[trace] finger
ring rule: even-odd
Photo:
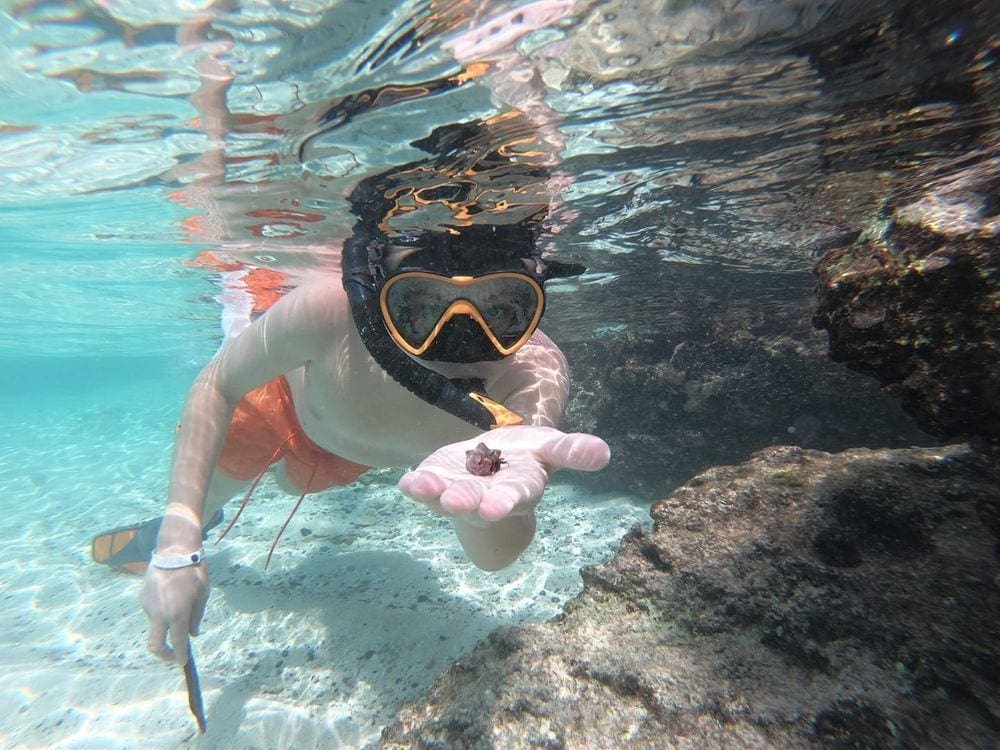
[[[422,502],[432,502],[438,499],[447,486],[444,480],[433,472],[418,470],[406,473],[400,480],[399,487],[404,494],[413,499]]]
[[[453,483],[440,494],[440,502],[442,509],[451,514],[459,514],[472,512],[478,508],[483,491],[483,485],[480,481],[472,480],[461,480]]]
[[[545,445],[540,452],[541,460],[554,469],[565,468],[587,471],[596,471],[604,468],[610,460],[610,449],[605,441],[596,436],[583,433],[570,433]]]
[[[183,667],[187,663],[189,652],[189,643],[190,619],[178,618],[171,622],[169,633],[171,645],[173,649],[174,659],[178,665]]]
[[[200,633],[200,624],[206,609],[208,598],[207,591],[198,597],[192,612],[191,623],[189,633],[193,636],[198,636]]]
[[[515,484],[496,484],[483,491],[477,512],[484,520],[492,522],[505,517],[512,511],[514,507],[524,500],[523,493]]]
[[[169,647],[166,642],[166,622],[161,618],[152,621],[147,642],[147,648],[149,652],[161,659],[168,661],[173,661],[174,657],[174,653]]]

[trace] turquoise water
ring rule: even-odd
[[[954,134],[971,123],[894,100],[894,90],[860,68],[834,84],[818,49],[869,11],[866,4],[793,2],[725,3],[247,2],[217,10],[209,3],[6,2],[0,3],[0,506],[0,746],[24,748],[355,747],[372,740],[405,702],[420,700],[439,672],[497,626],[552,618],[581,587],[579,567],[608,558],[632,523],[648,523],[648,504],[706,462],[669,466],[681,449],[737,460],[772,442],[793,441],[819,448],[920,441],[920,433],[864,379],[836,375],[864,418],[838,411],[840,401],[809,402],[834,366],[821,363],[824,341],[809,328],[811,267],[818,255],[877,209],[882,186],[898,192],[947,172]],[[621,342],[646,341],[650,369],[708,350],[705,377],[678,384],[677,408],[640,390],[629,402],[634,414],[663,408],[664,431],[677,427],[645,475],[670,475],[662,483],[594,482],[558,475],[539,508],[539,536],[521,559],[501,574],[482,574],[465,559],[447,523],[401,497],[395,486],[402,470],[373,471],[355,485],[312,496],[295,517],[266,573],[263,559],[292,502],[267,478],[230,538],[206,545],[214,590],[196,648],[205,696],[209,733],[197,736],[178,669],[157,662],[145,649],[146,618],[138,606],[139,581],[89,563],[89,542],[94,533],[159,514],[167,487],[174,428],[189,384],[222,341],[219,275],[188,264],[206,249],[223,248],[241,261],[296,276],[321,265],[353,221],[344,198],[360,178],[420,157],[413,143],[439,128],[514,111],[543,132],[554,200],[543,243],[554,258],[586,264],[585,275],[553,283],[543,329],[578,360],[574,424],[591,429],[589,409],[621,362],[584,360]],[[736,430],[709,405],[749,357],[725,347],[757,336],[796,356],[772,401],[753,390],[751,416]],[[224,176],[211,178],[219,146],[199,95],[206,72],[232,76],[225,90]],[[513,6],[539,27],[479,40],[459,64],[460,40]],[[900,107],[896,122],[916,146],[896,149],[894,130],[856,127],[859,112],[876,111],[872,102]],[[431,89],[484,59],[493,67],[468,84]],[[604,408],[605,429],[632,438],[613,405]],[[507,146],[530,134],[519,119],[492,147]],[[948,46],[957,26],[941,19],[927,34]],[[971,113],[976,127],[995,124],[995,113]]]

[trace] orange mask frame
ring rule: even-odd
[[[479,325],[494,347],[501,355],[507,356],[517,351],[531,338],[538,326],[544,310],[544,291],[540,282],[524,274],[512,272],[498,272],[475,276],[449,276],[422,271],[405,271],[390,278],[380,290],[379,299],[382,316],[393,340],[405,351],[415,356],[421,356],[434,342],[446,324],[457,315],[467,315]],[[462,296],[462,291],[500,278],[511,278],[532,286],[536,296],[535,310],[525,330],[512,345],[504,345],[494,333],[486,319],[472,301]],[[386,298],[394,284],[402,279],[424,278],[456,288],[455,300],[447,306],[420,345],[412,345],[396,326]]]

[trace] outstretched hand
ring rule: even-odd
[[[404,494],[427,505],[434,511],[459,518],[472,526],[486,527],[510,516],[530,514],[541,497],[551,472],[563,468],[592,471],[604,469],[611,454],[606,443],[596,436],[582,433],[565,433],[553,428],[521,425],[495,429],[476,438],[444,446],[437,450],[401,479],[399,485]],[[483,476],[472,475],[466,468],[466,451],[475,449],[481,441],[490,449],[500,451],[503,462],[495,474]]]

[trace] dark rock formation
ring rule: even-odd
[[[820,300],[814,323],[829,332],[831,356],[853,369],[876,377],[890,392],[900,396],[904,406],[926,430],[942,438],[979,438],[1000,442],[1000,207],[995,203],[1000,189],[1000,168],[985,162],[939,183],[922,198],[898,209],[884,234],[826,254],[817,266]]]
[[[925,429],[942,439],[1000,440],[1000,128],[1000,80],[992,66],[979,64],[994,46],[990,36],[1000,19],[1000,4],[963,0],[945,4],[898,2],[883,5],[878,23],[861,23],[836,37],[825,37],[803,47],[825,81],[823,93],[832,114],[820,140],[823,170],[804,206],[807,216],[832,215],[861,231],[855,244],[828,250],[817,266],[819,304],[813,321],[828,332],[832,358],[877,379]],[[853,76],[858,69],[870,72],[860,80]]]
[[[1000,545],[1000,472],[997,461],[960,446],[936,449],[854,450],[835,455],[789,447],[768,448],[743,465],[708,470],[653,507],[654,530],[632,530],[611,562],[584,570],[585,589],[558,622],[499,630],[437,680],[426,705],[410,707],[383,734],[381,747],[458,748],[669,747],[994,748],[1000,739]]]
[[[573,481],[597,490],[624,489],[651,499],[661,497],[708,466],[741,462],[755,451],[779,443],[830,451],[862,446],[904,446],[933,443],[874,382],[829,360],[826,337],[809,325],[814,303],[809,274],[748,274],[720,269],[675,273],[667,267],[659,278],[647,270],[637,275],[631,300],[639,311],[657,310],[637,317],[629,331],[591,341],[562,344],[572,367],[574,388],[563,427],[596,433],[612,446],[612,463],[603,472],[573,476]]]

